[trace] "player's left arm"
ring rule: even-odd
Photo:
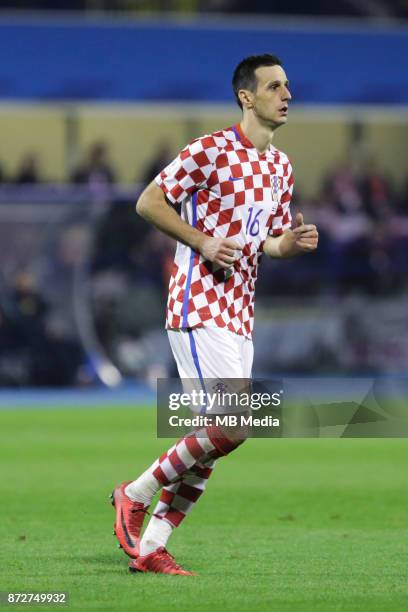
[[[265,241],[263,247],[263,251],[271,257],[278,258],[289,258],[298,255],[316,250],[318,245],[318,232],[315,224],[305,224],[302,213],[297,213],[296,218],[296,225],[294,229],[289,229],[278,237],[268,236]]]

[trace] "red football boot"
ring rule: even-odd
[[[115,488],[111,495],[112,503],[116,512],[116,520],[114,524],[114,533],[118,539],[119,545],[127,555],[133,558],[137,558],[139,554],[139,548],[141,537],[141,532],[144,519],[149,506],[145,507],[143,503],[133,501],[123,492],[130,481],[121,484]]]
[[[173,556],[162,546],[155,551],[145,556],[137,558],[129,563],[129,570],[132,572],[149,572],[174,575],[194,576],[198,574],[186,570],[176,563]]]

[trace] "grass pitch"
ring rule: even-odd
[[[194,578],[133,574],[127,572],[127,558],[116,546],[116,539],[112,536],[113,510],[107,498],[115,483],[138,476],[171,441],[155,439],[155,412],[150,409],[113,408],[44,410],[30,409],[1,410],[0,415],[0,451],[2,478],[0,591],[69,591],[69,609],[186,611],[201,610],[352,611],[388,612],[408,609],[408,505],[407,462],[408,440],[298,440],[250,440],[229,457],[220,460],[206,492],[184,524],[174,532],[169,547],[181,564],[200,573]]]

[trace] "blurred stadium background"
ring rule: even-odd
[[[0,254],[0,385],[4,388],[53,387],[83,389],[132,381],[151,388],[157,377],[175,373],[163,326],[167,283],[175,244],[148,226],[134,213],[134,203],[142,187],[193,137],[233,123],[240,117],[230,90],[230,76],[237,61],[248,54],[271,51],[281,56],[291,82],[293,102],[288,126],[276,134],[276,145],[292,157],[296,179],[294,209],[319,226],[321,241],[317,254],[286,262],[264,261],[257,287],[255,376],[274,373],[357,374],[402,373],[408,370],[407,280],[408,262],[408,77],[403,59],[408,56],[408,5],[405,1],[355,0],[310,2],[305,16],[303,3],[255,0],[249,4],[238,0],[139,0],[2,1],[0,15]]]

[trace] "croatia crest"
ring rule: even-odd
[[[273,200],[275,201],[279,201],[279,194],[280,182],[279,177],[275,174],[271,176],[272,196]]]

